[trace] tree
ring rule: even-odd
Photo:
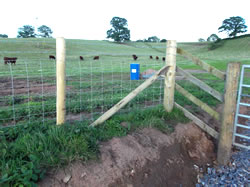
[[[166,39],[162,39],[160,42],[164,43],[168,41]]]
[[[199,38],[198,41],[201,42],[205,42],[205,41],[203,38]]]
[[[211,34],[207,39],[207,41],[214,42],[218,40],[220,38],[215,34]]]
[[[24,26],[18,29],[18,33],[17,37],[20,38],[35,38],[36,36],[34,27],[29,25],[24,25]]]
[[[111,21],[109,23],[114,27],[107,31],[107,38],[115,39],[114,40],[114,41],[119,42],[129,41],[130,39],[130,31],[127,27],[127,20],[124,18],[117,17],[113,17]]]
[[[38,30],[39,34],[37,34],[41,37],[46,38],[50,38],[53,36],[51,36],[53,32],[52,32],[51,28],[45,25],[43,25],[39,27]]]
[[[158,37],[154,36],[150,37],[148,37],[147,41],[150,42],[159,42],[160,40]]]
[[[0,38],[8,38],[8,35],[4,34],[0,34]]]
[[[222,24],[222,26],[218,28],[219,32],[225,32],[223,31],[227,32],[228,36],[233,38],[238,34],[247,32],[247,26],[245,24],[245,20],[241,17],[237,16],[235,17],[230,17],[229,19],[225,19]]]

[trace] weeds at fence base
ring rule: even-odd
[[[88,121],[71,124],[66,124],[60,127],[54,125],[54,121],[48,121],[44,124],[35,122],[28,125],[22,125],[9,128],[0,129],[0,184],[2,186],[9,186],[20,185],[29,186],[33,185],[38,181],[43,178],[47,170],[54,168],[61,167],[73,161],[77,160],[86,161],[92,159],[97,159],[99,147],[98,146],[98,142],[108,140],[114,137],[124,136],[137,128],[150,127],[155,127],[165,132],[169,132],[173,130],[174,125],[180,122],[187,122],[187,120],[182,113],[182,112],[176,109],[171,113],[166,113],[162,106],[142,110],[134,111],[128,114],[121,114],[114,117],[98,127],[94,128],[88,128]],[[121,123],[125,123],[130,124],[127,126],[122,126]]]

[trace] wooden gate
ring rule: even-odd
[[[159,70],[155,75],[148,79],[119,102],[92,123],[91,126],[95,126],[102,123],[113,115],[129,102],[141,92],[157,80],[158,76],[165,76],[164,93],[164,101],[163,105],[167,112],[171,112],[174,106],[175,106],[184,112],[185,116],[192,120],[198,126],[210,135],[216,139],[219,139],[217,160],[221,164],[225,164],[229,161],[231,152],[234,118],[236,106],[236,99],[238,84],[238,80],[240,69],[240,63],[228,63],[227,72],[225,73],[208,64],[184,50],[177,47],[176,41],[172,40],[168,40],[166,48],[166,65]],[[219,93],[219,92],[181,68],[176,66],[176,54],[186,57],[206,71],[219,78],[226,81],[224,94]],[[199,99],[194,96],[175,82],[175,72],[182,74],[188,80],[218,100],[224,103],[223,111],[221,115]],[[220,133],[219,133],[179,104],[174,101],[174,95],[175,89],[213,117],[221,122]],[[57,102],[58,110],[57,114],[59,119],[63,119],[57,123],[61,125],[64,121],[65,109],[64,104],[60,105],[58,104],[65,102],[64,97],[58,97]],[[57,76],[59,81],[65,72],[62,65],[62,71],[58,71]],[[58,88],[56,89],[65,93],[64,84],[65,81],[61,81],[62,89]],[[60,55],[60,51],[65,52],[63,47],[62,50],[57,50]],[[63,64],[58,61],[58,65]]]
[[[226,74],[208,64],[196,57],[187,52],[182,49],[177,48],[177,53],[189,59],[204,70],[221,79],[225,81],[225,90],[223,95],[205,83],[195,77],[191,74],[185,71],[179,67],[176,68],[176,71],[184,76],[188,80],[223,103],[223,110],[221,115],[206,104],[194,96],[179,85],[175,82],[175,89],[195,104],[205,111],[211,116],[217,120],[221,122],[220,131],[221,132],[217,132],[203,121],[181,106],[175,102],[175,106],[183,111],[186,117],[187,117],[193,121],[202,129],[216,139],[218,139],[218,146],[217,159],[220,164],[226,164],[229,160],[231,155],[231,151],[233,135],[233,130],[234,120],[236,108],[236,99],[237,95],[238,81],[240,69],[240,63],[228,63]]]

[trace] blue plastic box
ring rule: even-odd
[[[139,80],[140,78],[140,64],[130,64],[130,76],[131,80]]]

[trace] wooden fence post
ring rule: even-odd
[[[231,153],[232,141],[234,122],[235,115],[236,109],[236,101],[238,85],[238,80],[240,72],[240,63],[229,63],[227,67],[226,80],[225,86],[224,101],[224,106],[222,116],[222,124],[220,130],[219,141],[218,146],[217,159],[218,163],[224,165],[228,163],[230,159]]]
[[[176,63],[176,59],[177,45],[175,40],[169,40],[167,41],[166,52],[166,65],[170,66],[169,71],[167,71],[165,77],[164,96],[164,107],[167,112],[171,112],[174,106],[174,100],[175,82]]]
[[[65,121],[66,108],[65,107],[65,98],[66,100],[65,94],[66,96],[65,89],[66,85],[65,76],[65,53],[66,49],[65,44],[65,39],[61,37],[57,38],[56,39],[56,76],[57,90],[56,94],[57,94],[56,108],[57,114],[57,125],[60,125],[64,123]]]

